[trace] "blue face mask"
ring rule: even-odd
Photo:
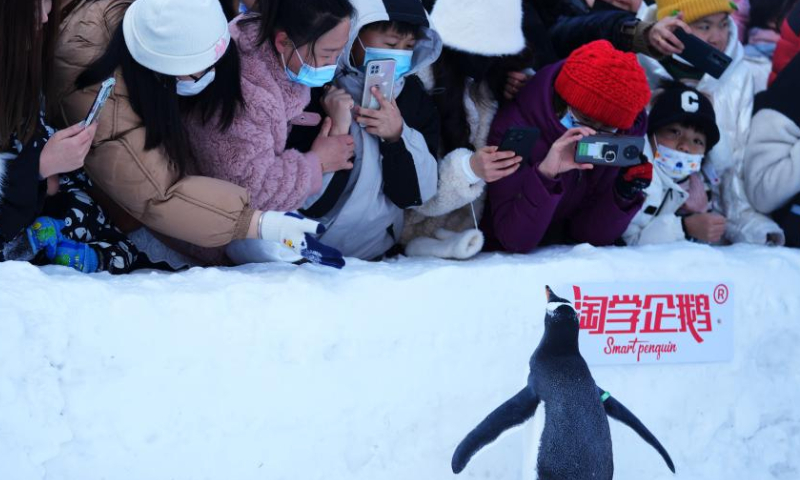
[[[574,117],[570,111],[568,109],[566,114],[560,119],[560,123],[568,130],[576,127],[576,121]]]
[[[313,88],[320,87],[332,81],[335,75],[337,65],[335,64],[323,67],[313,67],[305,63],[297,51],[296,45],[294,48],[295,53],[301,61],[302,65],[297,75],[289,69],[282,54],[281,56],[286,73],[290,81],[304,85]]]
[[[392,59],[396,61],[394,76],[395,81],[410,72],[412,68],[413,51],[409,50],[387,49],[368,47],[365,48],[359,37],[358,40],[365,52],[363,66],[366,66],[369,61],[378,60]]]

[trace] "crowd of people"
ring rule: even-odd
[[[372,261],[399,255],[467,259],[483,251],[526,253],[551,244],[636,245],[682,241],[800,246],[800,59],[800,2],[789,0],[660,0],[650,6],[642,0],[238,0],[4,0],[0,9],[0,259],[62,265],[84,272],[124,273],[141,268],[178,270],[189,266],[308,261],[341,269],[347,256]],[[644,138],[644,150],[634,164],[621,167],[576,162],[576,145],[594,135]],[[726,70],[717,79],[682,57],[682,29],[731,58]],[[535,128],[538,135],[528,152],[500,148],[507,133],[516,127]],[[387,60],[394,66],[391,90],[373,86],[365,66]],[[84,121],[104,83],[112,77],[116,84],[94,122]]]

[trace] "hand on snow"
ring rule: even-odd
[[[475,174],[486,182],[489,183],[499,180],[515,172],[519,167],[522,157],[518,156],[512,151],[498,151],[498,147],[494,146],[488,146],[478,150],[470,157],[470,166]]]
[[[259,225],[259,234],[261,239],[281,243],[306,259],[313,263],[339,268],[344,267],[345,262],[341,253],[337,250],[321,243],[313,236],[324,233],[325,227],[319,223],[292,212],[264,212],[261,217]]]
[[[695,239],[708,243],[715,243],[720,241],[725,231],[726,221],[725,217],[716,213],[699,213],[684,217],[683,221],[684,229],[687,235]]]
[[[378,110],[356,107],[356,121],[364,127],[368,133],[377,136],[390,143],[394,143],[400,139],[403,127],[403,119],[399,109],[394,98],[390,101],[386,99],[378,87],[374,86],[372,89],[373,96],[378,100],[380,107]]]

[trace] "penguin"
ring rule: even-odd
[[[667,451],[637,417],[606,391],[597,386],[578,348],[579,330],[579,317],[570,302],[554,294],[550,288],[546,286],[547,304],[544,336],[531,358],[527,386],[492,412],[460,442],[454,453],[451,464],[453,472],[457,474],[464,469],[472,456],[506,430],[521,424],[534,416],[540,403],[545,417],[544,426],[539,443],[537,463],[538,480],[611,480],[613,476],[613,457],[608,415],[630,427],[644,440],[659,452],[671,471],[675,474],[675,467]]]

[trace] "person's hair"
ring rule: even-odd
[[[234,0],[219,0],[224,14],[225,14],[227,20],[230,21],[237,16],[239,12],[237,10],[234,5]]]
[[[145,149],[150,150],[163,146],[170,159],[180,172],[184,174],[187,160],[191,154],[191,148],[184,130],[176,87],[176,77],[157,73],[141,65],[134,60],[125,42],[121,23],[113,36],[105,53],[85,70],[76,80],[76,87],[80,89],[97,84],[114,75],[117,68],[121,67],[123,77],[128,93],[131,108],[140,117],[145,128]]]
[[[769,29],[779,31],[782,23],[798,0],[751,0],[750,19],[750,28],[756,28]]]
[[[52,10],[46,25],[41,25],[42,11],[42,2],[38,0],[2,0],[0,7],[0,149],[7,144],[13,134],[23,143],[28,142],[36,130],[43,97],[46,105],[51,96],[53,53],[59,26],[59,14],[60,6],[58,0],[53,0]]]
[[[241,67],[238,46],[235,40],[231,39],[228,49],[215,65],[215,80],[198,95],[186,97],[180,97],[180,106],[183,113],[197,112],[204,125],[211,121],[215,114],[219,114],[216,126],[226,132],[231,126],[238,111],[245,106],[241,85]]]
[[[465,54],[444,46],[440,56],[432,67],[435,83],[432,97],[439,113],[441,125],[441,147],[445,153],[460,148],[467,148],[475,151],[475,146],[471,143],[470,138],[472,133],[464,103],[464,95],[467,89],[466,80],[467,76],[461,67],[460,57]],[[479,88],[478,84],[473,84],[472,88]]]
[[[415,39],[419,39],[422,34],[422,30],[421,26],[412,24],[407,22],[397,21],[389,20],[391,21],[379,21],[370,23],[362,27],[362,30],[375,30],[381,33],[384,33],[393,29],[398,34],[402,36],[409,35],[413,36]]]
[[[257,5],[257,13],[247,16],[238,22],[245,24],[258,22],[260,30],[259,37],[259,46],[268,42],[273,51],[277,54],[273,40],[278,31],[284,31],[297,48],[309,44],[313,53],[316,43],[320,37],[335,27],[344,20],[350,18],[355,14],[355,10],[349,0],[260,0]]]

